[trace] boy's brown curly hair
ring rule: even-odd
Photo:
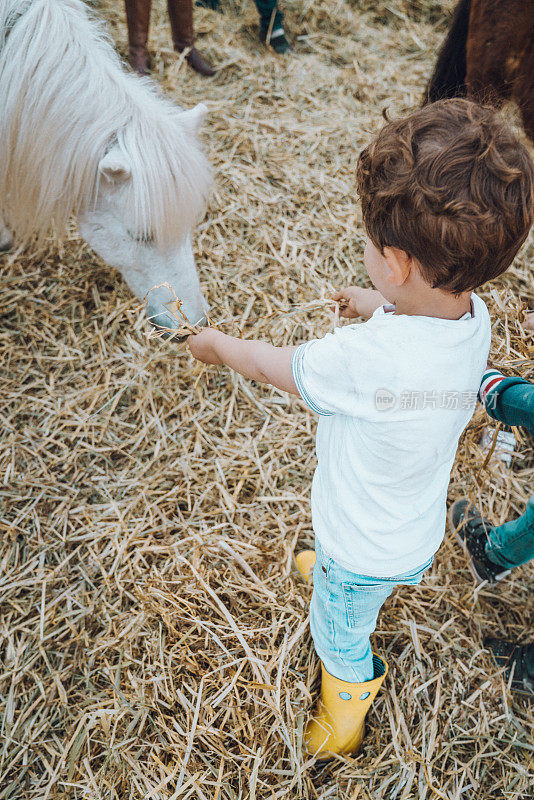
[[[431,286],[455,293],[471,290],[502,273],[508,268],[525,239],[534,220],[534,166],[527,148],[493,110],[464,99],[452,99],[430,104],[400,119],[388,122],[369,146],[360,153],[357,170],[357,187],[361,199],[364,223],[371,241],[382,251],[386,246],[400,248],[418,261],[424,278]]]

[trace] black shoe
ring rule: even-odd
[[[486,554],[485,548],[488,538],[488,533],[493,527],[487,519],[481,517],[475,506],[466,499],[455,501],[449,512],[449,518],[451,526],[469,558],[470,566],[478,582],[496,583],[509,575],[510,570],[490,560]]]
[[[283,54],[291,50],[291,46],[286,38],[282,25],[274,25],[267,43],[267,39],[269,28],[269,24],[266,28],[262,22],[260,30],[260,37],[263,42],[270,46],[279,54]]]
[[[529,696],[534,696],[534,644],[522,645],[498,639],[489,638],[484,641],[484,645],[491,653],[498,667],[506,667],[505,674],[508,680],[513,668],[513,675],[511,685],[511,689],[515,692]]]

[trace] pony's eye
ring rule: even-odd
[[[130,238],[137,242],[146,244],[153,243],[154,237],[152,233],[146,233],[142,234],[127,230],[127,232]]]

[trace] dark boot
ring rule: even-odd
[[[278,6],[277,0],[254,0],[260,16],[260,36],[261,40],[280,54],[288,52],[291,48],[286,38],[283,26],[283,15]]]
[[[260,38],[262,42],[269,46],[269,45],[279,54],[284,54],[291,50],[291,47],[285,35],[284,29],[281,25],[273,30],[269,35],[270,20],[265,22],[262,18],[260,22]]]
[[[511,685],[511,690],[534,698],[534,643],[524,645],[499,639],[488,638],[484,643],[485,647],[490,650],[496,663],[500,667],[506,667],[505,673],[507,680],[514,669]]]
[[[493,527],[489,521],[481,516],[476,508],[466,499],[460,499],[455,502],[449,511],[449,520],[456,537],[466,552],[469,559],[469,564],[479,584],[486,581],[491,584],[501,580],[510,574],[510,570],[492,561],[488,556],[485,549],[489,533]]]
[[[182,52],[186,49],[190,49],[186,59],[193,69],[200,74],[206,76],[210,76],[214,75],[214,71],[210,64],[199,52],[194,46],[193,7],[192,0],[168,0],[168,9],[171,26],[174,47],[177,52]]]
[[[283,54],[290,51],[291,47],[285,35],[281,20],[276,27],[272,26],[271,32],[269,33],[271,26],[271,20],[262,18],[260,20],[260,38],[267,46],[271,46],[278,54]]]
[[[147,45],[150,20],[151,4],[151,0],[125,0],[125,5],[128,31],[129,49],[129,62],[132,68],[139,74],[144,76],[148,75],[150,67],[150,60]]]

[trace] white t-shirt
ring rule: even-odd
[[[472,312],[457,321],[421,316],[397,315],[381,306],[366,323],[348,325],[298,347],[292,359],[293,376],[301,397],[311,409],[320,415],[316,445],[318,464],[312,483],[312,518],[314,530],[324,551],[344,568],[367,576],[389,577],[407,572],[425,563],[439,549],[445,530],[447,488],[460,434],[471,418],[489,350],[491,333],[489,314],[483,300],[472,294]]]

